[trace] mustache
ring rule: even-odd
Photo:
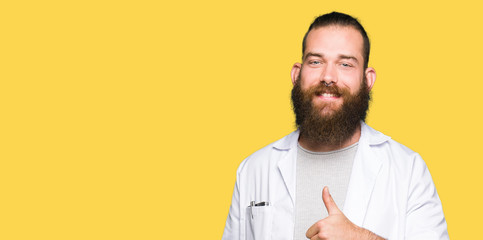
[[[318,96],[323,94],[324,93],[335,94],[333,95],[340,96],[345,95],[349,94],[349,93],[348,89],[338,87],[338,86],[334,84],[327,86],[322,82],[318,82],[320,83],[314,86],[313,86],[307,90],[308,95],[311,96],[316,95]]]

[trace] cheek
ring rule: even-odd
[[[300,77],[302,89],[306,89],[318,84],[319,80],[318,76],[320,76],[316,73],[307,71],[308,72],[303,72],[301,78]]]
[[[353,94],[359,91],[361,84],[363,80],[362,76],[358,74],[348,74],[344,76],[341,76],[339,80],[340,85],[348,89],[349,89],[350,93]]]

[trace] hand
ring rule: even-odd
[[[366,229],[359,227],[351,222],[342,212],[337,206],[335,202],[329,193],[328,187],[324,187],[322,194],[323,201],[327,210],[329,215],[328,217],[317,222],[308,229],[306,233],[306,237],[311,240],[330,240],[335,239],[339,240],[364,239],[383,239]]]

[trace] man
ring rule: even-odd
[[[375,69],[368,67],[370,44],[365,30],[355,18],[345,14],[335,12],[317,17],[304,37],[302,63],[295,63],[292,69],[291,76],[293,84],[292,99],[298,130],[258,151],[243,161],[237,172],[237,179],[230,209],[223,236],[225,240],[296,239],[448,239],[447,227],[439,198],[427,167],[419,155],[368,126],[364,122],[369,104],[371,90],[376,78]]]

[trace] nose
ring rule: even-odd
[[[329,86],[337,82],[337,75],[335,67],[334,68],[333,64],[326,64],[326,65],[321,75],[320,79],[323,84],[325,84],[325,86]]]

